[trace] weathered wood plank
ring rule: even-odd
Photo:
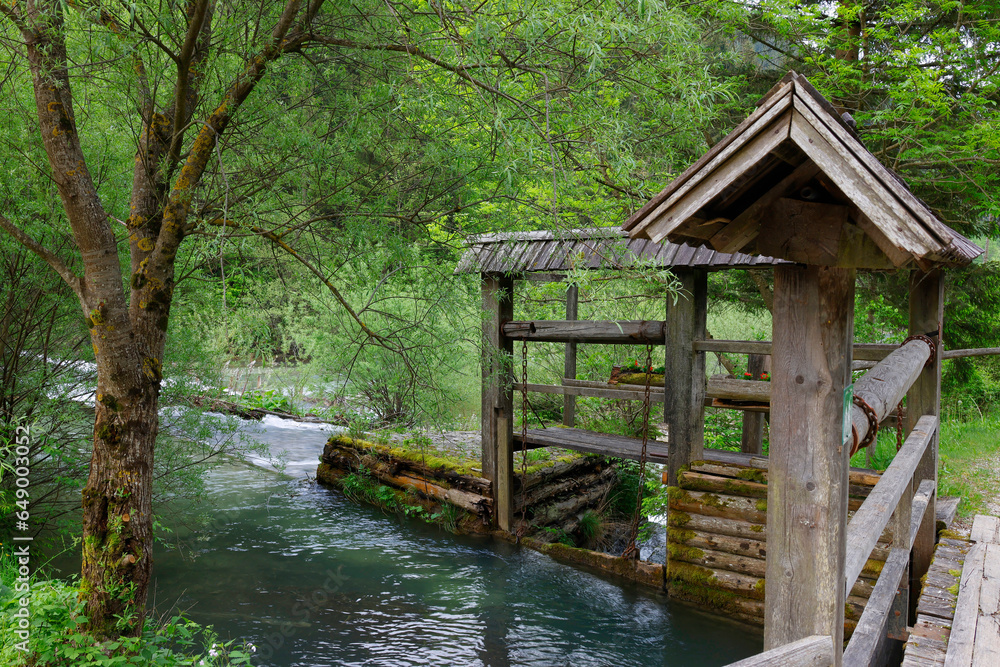
[[[693,340],[694,349],[701,351],[726,353],[771,355],[772,350],[772,341],[748,341],[716,339]],[[867,344],[855,343],[852,349],[852,359],[857,360],[880,361],[900,346],[889,344]]]
[[[829,634],[835,647],[842,647],[845,602],[844,567],[848,489],[848,456],[836,443],[841,442],[844,388],[850,383],[855,271],[848,269],[780,266],[775,268],[771,438],[767,511],[768,551],[765,606],[765,648],[773,648],[812,634]],[[834,664],[841,665],[841,650],[835,650]]]
[[[704,443],[705,355],[693,349],[692,341],[706,338],[707,298],[707,273],[703,270],[684,269],[675,272],[686,297],[665,299],[666,315],[666,341],[664,363],[664,378],[671,378],[672,391],[666,391],[664,399],[664,421],[668,426],[668,438],[670,449],[667,476],[670,484],[675,484],[677,472],[680,468],[701,457]]]
[[[844,665],[868,666],[885,635],[889,619],[889,614],[897,594],[899,586],[909,562],[909,548],[893,548],[877,582],[843,656]]]
[[[513,505],[513,481],[514,477],[513,462],[513,450],[510,425],[507,416],[499,416],[496,421],[497,429],[496,475],[495,480],[494,503],[497,524],[500,529],[508,532],[512,532],[514,514]]]
[[[758,133],[772,121],[776,115],[789,107],[792,98],[793,84],[790,80],[781,82],[772,90],[775,94],[771,95],[749,116],[698,160],[686,169],[662,191],[656,195],[628,219],[623,226],[626,231],[637,227],[641,230],[649,221],[657,216],[659,207],[665,204],[670,204],[675,195],[683,194],[682,188],[691,188],[690,178],[707,168],[711,169],[723,162],[737,150],[750,138]]]
[[[758,234],[762,220],[768,209],[776,200],[800,189],[819,172],[819,168],[808,160],[741,212],[727,225],[708,241],[717,251],[729,253],[737,252]]]
[[[648,342],[658,346],[664,343],[665,322],[640,320],[628,321],[538,320],[536,321],[505,321],[502,326],[503,336],[513,340],[524,340],[542,342],[618,344],[644,344]]]
[[[727,667],[828,667],[835,664],[835,651],[833,639],[828,636],[813,635],[784,645],[731,664]]]
[[[707,381],[706,390],[706,395],[716,398],[767,403],[771,398],[771,383],[766,381],[750,380],[720,374],[711,376]]]
[[[943,352],[943,359],[951,359],[972,357],[981,356],[991,356],[1000,355],[1000,347],[995,347],[993,348],[981,348],[954,350],[947,350]]]
[[[984,573],[980,592],[977,625],[973,653],[973,665],[983,667],[1000,665],[1000,544],[990,543],[986,545],[984,560]]]
[[[566,385],[550,385],[527,383],[528,392],[553,394],[573,397],[577,396],[621,400],[644,400],[645,395],[643,390],[623,389],[618,389],[611,385],[606,389],[593,387]],[[650,389],[650,402],[661,402],[664,398],[664,393],[662,389],[657,391]],[[518,382],[513,384],[514,391],[520,391],[522,384]]]
[[[975,515],[970,535],[970,540],[975,542],[994,543],[998,541],[997,536],[1000,529],[1000,518],[992,516],[979,514],[981,515]]]
[[[577,371],[577,342],[567,342],[564,357],[564,372],[563,377],[575,379]],[[566,321],[574,321],[578,320],[578,309],[579,285],[573,284],[566,290]],[[572,428],[575,424],[576,400],[573,395],[565,395],[564,399],[562,424]]]
[[[945,667],[967,667],[972,665],[976,627],[979,609],[979,600],[982,583],[986,547],[986,543],[978,543],[973,546],[968,555],[963,570],[958,599],[955,610],[953,625],[945,661]]]
[[[915,543],[920,529],[936,494],[936,483],[932,480],[922,480],[919,485],[917,490],[912,499],[912,513],[910,518],[909,531],[909,544],[911,549]]]
[[[498,437],[496,420],[498,416],[507,416],[507,429],[512,428],[512,396],[509,373],[506,369],[512,354],[512,342],[501,334],[501,324],[513,317],[513,280],[508,276],[484,275],[482,287],[482,304],[483,310],[481,362],[482,375],[481,416],[481,437],[482,475],[495,483],[496,475],[496,456]]]
[[[763,443],[764,427],[766,419],[764,414],[758,412],[744,411],[741,438],[741,452],[758,455],[763,452]],[[764,372],[770,372],[770,357],[763,355],[749,355],[747,369],[752,377],[760,378]],[[770,390],[768,386],[768,402],[770,399]],[[707,387],[706,394],[711,396]]]
[[[913,474],[936,426],[937,418],[929,416],[922,418],[917,427],[910,435],[862,506],[855,514],[847,528],[847,549],[845,565],[845,585],[849,588],[861,570],[877,540],[877,537],[888,524],[891,516],[903,494],[909,492]],[[905,524],[909,529],[911,515],[907,510]],[[907,544],[901,545],[909,551],[908,539]]]

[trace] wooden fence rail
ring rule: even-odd
[[[843,656],[843,664],[847,667],[868,667],[873,661],[880,644],[887,633],[890,619],[899,586],[909,563],[911,549],[931,498],[935,492],[933,480],[923,480],[913,500],[909,523],[911,527],[904,546],[894,546],[881,571],[875,586]]]
[[[913,475],[921,458],[937,429],[938,421],[936,416],[926,415],[921,417],[886,471],[849,523],[847,529],[847,550],[845,564],[845,584],[848,594],[857,579],[890,518],[905,492],[910,492]],[[900,535],[893,540],[898,546],[907,536]]]
[[[833,641],[830,636],[814,635],[770,650],[731,664],[727,667],[828,667],[834,664],[834,650]]]

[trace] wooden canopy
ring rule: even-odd
[[[846,119],[801,76],[791,71],[763,99],[754,113],[630,218],[623,227],[631,237],[706,245],[720,252],[759,254],[812,265],[883,269],[916,265],[925,270],[941,265],[966,265],[984,250],[941,222],[922,201],[913,195],[899,177],[881,164],[862,144]]]

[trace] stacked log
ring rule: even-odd
[[[699,461],[678,473],[678,486],[668,488],[670,496],[667,535],[667,585],[670,595],[752,624],[763,625],[766,561],[767,473],[765,469],[726,463]],[[862,612],[889,552],[890,535],[887,531],[882,537],[847,599],[845,610],[845,633],[849,636]],[[878,480],[878,475],[867,471],[852,470],[850,474],[849,514],[855,512]]]
[[[332,437],[325,446],[317,472],[318,481],[340,487],[345,476],[362,471],[379,483],[427,503],[427,509],[433,512],[444,503],[451,503],[479,521],[475,524],[469,520],[461,522],[460,529],[466,532],[482,532],[490,529],[493,507],[492,487],[489,480],[473,474],[458,462],[451,463],[433,456],[424,457],[419,454],[342,435]],[[515,511],[519,520],[523,514],[529,525],[540,527],[564,525],[574,521],[587,509],[600,503],[617,480],[617,470],[602,457],[586,455],[538,467],[525,476],[523,487],[520,472],[514,476],[514,495]]]

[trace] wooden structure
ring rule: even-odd
[[[484,316],[483,329],[482,457],[483,475],[494,483],[495,517],[499,528],[511,530],[514,514],[514,477],[512,452],[521,447],[520,434],[514,434],[514,392],[521,386],[512,380],[509,367],[515,341],[557,342],[567,344],[565,376],[559,385],[528,384],[529,391],[564,395],[564,409],[575,396],[642,400],[644,391],[575,379],[575,348],[578,343],[665,345],[665,371],[676,381],[671,387],[691,387],[690,394],[678,399],[673,391],[653,390],[651,399],[665,405],[665,419],[672,435],[670,448],[651,442],[650,460],[666,462],[674,472],[701,451],[705,383],[696,381],[704,376],[704,351],[693,349],[692,343],[706,339],[705,329],[707,272],[728,269],[769,269],[783,261],[737,253],[719,253],[708,249],[630,239],[623,230],[603,228],[555,232],[537,232],[484,235],[473,239],[455,272],[481,274]],[[547,321],[520,321],[513,318],[513,292],[520,280],[562,280],[565,273],[575,268],[616,270],[637,266],[671,268],[694,299],[666,300],[664,321],[577,321],[573,290],[568,291],[567,320]],[[552,446],[638,459],[642,442],[634,438],[610,437],[577,429],[553,428],[528,430],[525,447]],[[563,424],[572,425],[566,411]]]
[[[932,555],[941,367],[942,267],[968,264],[983,251],[944,224],[865,148],[840,114],[803,77],[791,72],[768,93],[754,113],[624,224],[631,237],[703,244],[719,252],[761,252],[793,263],[775,265],[771,389],[771,422],[767,496],[767,555],[765,595],[765,650],[760,665],[795,642],[825,636],[833,664],[874,665],[893,639],[904,639],[909,615],[908,589],[926,569]],[[852,388],[861,400],[851,402],[854,282],[856,269],[911,270],[910,332],[919,337],[898,348]],[[908,437],[902,451],[848,524],[848,457],[905,393]],[[885,565],[846,652],[843,648],[845,601],[885,527],[894,535]],[[697,444],[679,454],[689,456]]]

